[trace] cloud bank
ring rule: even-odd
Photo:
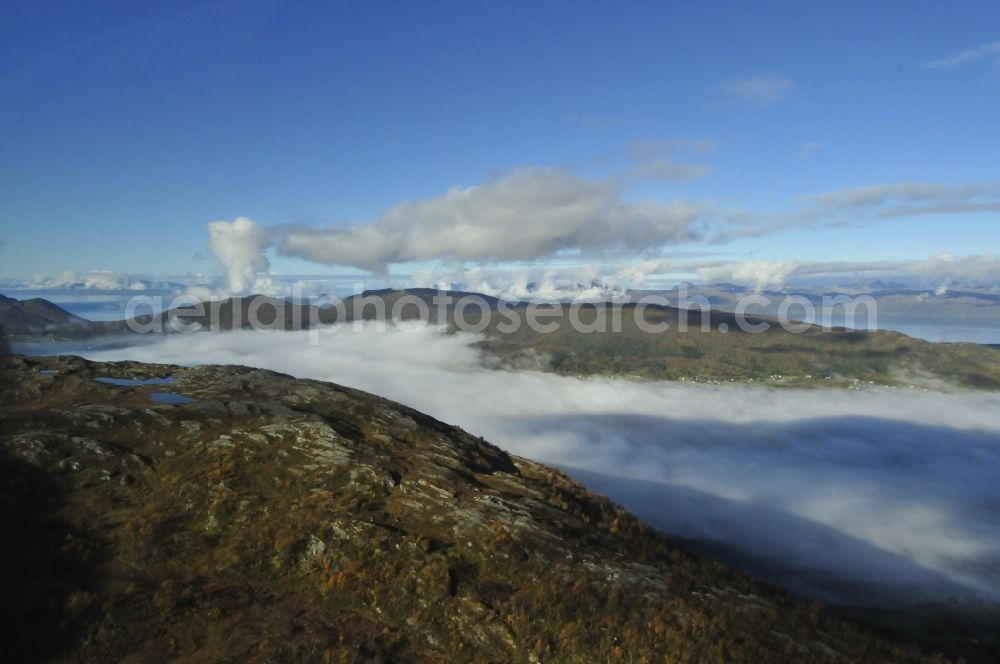
[[[442,290],[470,291],[492,296],[525,301],[549,301],[558,300],[603,301],[626,295],[629,289],[652,285],[652,276],[670,269],[670,264],[662,261],[648,260],[634,263],[598,263],[579,266],[553,267],[519,267],[508,269],[492,269],[479,266],[419,271],[410,278],[409,284],[415,287],[436,288]]]
[[[733,283],[758,290],[786,288],[792,280],[806,278],[825,278],[831,281],[884,278],[903,278],[929,284],[938,289],[944,289],[956,282],[973,286],[1000,286],[1000,255],[972,255],[960,256],[944,253],[927,259],[904,261],[800,261],[796,260],[720,263],[698,267],[696,271],[699,278],[708,283]]]
[[[385,276],[392,264],[429,261],[482,264],[544,260],[568,254],[586,258],[626,257],[648,259],[660,254],[666,247],[698,242],[720,244],[740,238],[761,236],[792,228],[863,224],[923,215],[952,215],[1000,212],[1000,182],[947,185],[911,182],[872,185],[801,197],[791,209],[769,214],[722,208],[712,203],[680,199],[666,201],[626,199],[619,180],[590,180],[562,170],[527,167],[479,185],[452,188],[440,196],[396,204],[371,221],[318,228],[282,225],[265,229],[246,217],[209,223],[209,247],[226,271],[231,293],[245,292],[270,267],[265,251],[275,245],[279,253],[323,264],[358,268]],[[650,175],[678,168],[699,170],[699,165],[676,165],[667,158],[640,160],[634,167]],[[678,171],[672,177],[686,177]]]
[[[790,260],[786,261],[751,261],[707,266],[698,268],[697,273],[700,279],[710,284],[721,283],[730,283],[752,287],[758,291],[783,288],[790,277],[801,274],[805,265],[799,261]]]
[[[630,289],[668,289],[692,277],[707,284],[734,284],[758,291],[787,289],[799,285],[820,283],[827,287],[884,280],[899,282],[914,289],[930,289],[942,292],[956,286],[975,288],[1000,288],[1000,255],[956,255],[943,253],[929,258],[915,260],[849,261],[760,260],[756,261],[658,260],[595,263],[581,266],[523,267],[504,269],[478,266],[421,270],[410,278],[409,285],[450,290],[466,290],[524,300],[535,299],[605,299],[626,294]]]
[[[604,254],[617,251],[646,252],[666,245],[705,239],[710,206],[678,199],[668,202],[625,200],[616,184],[585,179],[561,170],[523,167],[495,180],[471,187],[454,187],[441,196],[394,205],[369,223],[314,229],[287,229],[278,247],[280,253],[330,265],[346,265],[384,274],[389,264],[437,259],[485,262],[535,260],[569,250]]]
[[[377,333],[347,327],[310,347],[306,332],[205,334],[168,337],[144,346],[89,354],[92,358],[192,363],[240,363],[349,385],[395,399],[481,435],[511,452],[566,468],[659,527],[798,592],[835,601],[867,605],[925,600],[1000,603],[1000,525],[995,518],[1000,499],[1000,420],[1000,395],[981,393],[802,391],[578,379],[528,371],[518,373],[484,369],[484,359],[464,335],[444,335],[428,328]]]
[[[53,276],[37,274],[27,279],[8,279],[0,280],[0,284],[12,289],[21,290],[86,291],[90,292],[147,291],[171,291],[183,287],[177,277],[158,277],[150,275],[131,274],[102,270],[84,272],[65,271]]]
[[[1000,182],[985,182],[954,185],[914,182],[871,185],[802,197],[802,201],[814,208],[802,211],[804,220],[811,216],[818,219],[856,221],[875,218],[888,219],[912,216],[1000,211]]]

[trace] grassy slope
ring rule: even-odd
[[[707,331],[702,330],[702,316],[664,307],[650,307],[638,315],[648,323],[671,325],[664,332],[650,333],[640,330],[633,307],[626,307],[621,319],[621,331],[582,333],[571,328],[568,307],[556,305],[557,316],[543,320],[560,324],[555,332],[540,334],[523,325],[517,332],[502,334],[496,328],[502,321],[494,319],[485,331],[489,339],[480,344],[510,366],[535,356],[543,359],[542,367],[570,375],[623,375],[656,379],[712,381],[753,381],[784,385],[876,383],[882,385],[926,384],[940,379],[965,387],[1000,389],[1000,350],[976,344],[935,344],[888,331],[825,330],[815,326],[800,334],[789,333],[770,319],[752,319],[751,323],[768,322],[772,326],[766,333],[752,334],[743,331],[732,314],[712,312]],[[583,308],[577,316],[585,324],[594,323],[600,314],[593,308]],[[688,320],[687,331],[680,331],[681,316]]]

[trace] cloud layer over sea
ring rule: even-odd
[[[1000,395],[987,393],[940,393],[911,390],[856,391],[775,389],[753,386],[717,386],[566,377],[534,371],[489,370],[471,335],[446,335],[433,328],[378,331],[368,326],[321,335],[319,345],[310,345],[308,332],[241,332],[168,336],[144,345],[88,353],[90,359],[249,365],[356,387],[404,403],[485,438],[512,453],[561,467],[595,490],[607,494],[662,530],[794,591],[843,604],[897,605],[901,602],[944,601],[1000,603]]]

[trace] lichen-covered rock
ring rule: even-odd
[[[47,658],[68,661],[168,661],[636,662],[915,661],[922,657],[914,649],[887,642],[708,561],[690,555],[616,506],[552,469],[507,454],[480,439],[410,409],[355,390],[244,367],[175,367],[126,363],[98,364],[71,357],[7,359],[0,391],[0,452],[6,541],[4,619],[13,631],[2,645],[7,661]],[[164,388],[195,400],[182,406],[153,402],[149,395]],[[98,383],[95,378],[173,378],[164,385]]]

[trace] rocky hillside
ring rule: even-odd
[[[9,357],[0,389],[0,502],[4,531],[2,649],[5,661],[84,661],[547,662],[920,661],[921,655],[911,648],[891,643],[715,564],[689,555],[614,504],[587,491],[557,471],[505,453],[483,440],[392,402],[340,386],[241,367],[180,367],[126,363],[97,364],[71,357],[41,358]]]

